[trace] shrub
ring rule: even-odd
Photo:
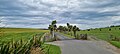
[[[32,47],[36,47],[39,46],[39,47],[44,43],[39,40],[41,40],[41,36],[37,37],[39,36],[33,36],[33,38],[25,42],[21,39],[22,40],[16,41],[15,41],[12,39],[13,40],[7,43],[2,42],[2,44],[0,44],[0,54],[30,54],[30,50]]]
[[[111,31],[111,29],[108,30]]]

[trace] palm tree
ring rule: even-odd
[[[62,31],[63,26],[59,26],[58,29],[61,33]]]
[[[75,37],[76,39],[76,34],[77,28],[78,27],[74,26],[73,29],[72,29]]]
[[[72,37],[72,31],[71,31],[73,28],[72,24],[71,26],[70,24],[69,29]]]
[[[50,24],[48,28],[50,30],[50,34],[52,34],[53,28],[52,24],[51,26]]]
[[[52,40],[56,40],[56,37],[54,32],[57,28],[56,23],[58,22],[55,20],[53,22],[52,20],[51,26],[50,24],[48,28],[50,31],[51,36],[52,34],[51,38],[52,36]]]
[[[52,20],[52,25],[56,25],[57,21],[55,19],[53,22]]]
[[[56,30],[57,26],[56,25],[57,21],[56,20],[52,21],[51,26],[50,24],[48,28],[50,29],[50,32],[53,38],[54,38],[54,31]]]
[[[71,24],[67,23],[67,27],[69,32],[70,32],[70,25]]]
[[[81,31],[80,30],[77,26],[77,31]]]
[[[54,31],[57,31],[57,25],[54,25]]]

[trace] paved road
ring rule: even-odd
[[[77,40],[66,37],[58,33],[55,33],[56,36],[57,34],[57,38],[58,36],[61,40],[60,41],[56,41],[51,43],[52,44],[60,46],[62,53],[63,54],[115,54],[115,52],[110,51],[106,49],[103,47],[99,46],[99,44],[95,44],[99,42],[96,42],[84,40]]]

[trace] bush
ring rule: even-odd
[[[26,42],[25,43],[22,39],[18,41],[15,41],[13,40],[7,43],[2,42],[2,44],[0,44],[0,54],[30,54],[30,50],[33,46],[34,47],[40,46],[44,43],[40,41],[41,39],[41,35],[40,37],[34,36],[32,36],[34,37]]]
[[[111,29],[108,30],[111,31]]]
[[[77,35],[77,39],[87,40],[87,34],[81,34],[79,35],[81,36]]]
[[[100,31],[102,31],[101,28]]]
[[[90,29],[87,30],[90,31]]]

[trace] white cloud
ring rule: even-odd
[[[1,0],[0,3],[0,16],[2,16],[4,17],[3,21],[10,27],[33,27],[37,28],[38,27],[43,28],[43,27],[47,28],[47,27],[53,19],[58,21],[58,25],[67,25],[64,23],[70,22],[68,23],[75,24],[81,28],[84,29],[88,28],[103,27],[111,25],[116,25],[120,24],[120,8],[120,4],[119,0],[10,0],[12,1],[6,0]],[[6,3],[7,2],[9,3]]]

